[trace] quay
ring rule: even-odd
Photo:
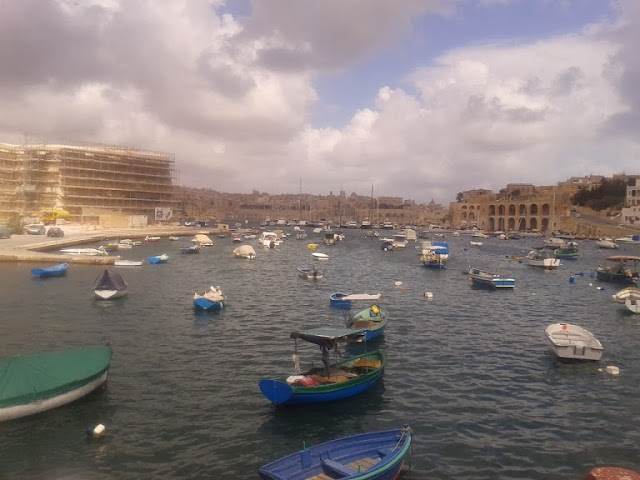
[[[113,263],[121,257],[112,255],[98,256],[72,255],[52,252],[66,247],[110,240],[131,239],[143,239],[148,236],[166,237],[171,236],[179,236],[191,238],[198,233],[205,233],[209,235],[216,235],[220,233],[228,233],[228,230],[220,228],[210,229],[197,229],[189,227],[152,227],[129,229],[93,229],[89,226],[73,224],[73,225],[61,225],[65,233],[64,237],[53,238],[42,235],[15,234],[9,239],[0,239],[0,262],[62,262],[80,264],[109,265]]]

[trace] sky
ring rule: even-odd
[[[351,194],[401,197],[421,203],[454,201],[458,192],[478,187],[497,191],[510,183],[555,184],[576,175],[640,174],[640,54],[640,1],[631,0],[0,0],[0,142],[11,143],[113,145],[174,153],[179,184],[233,193],[307,193],[325,195],[343,190]]]

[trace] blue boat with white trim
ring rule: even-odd
[[[410,426],[406,425],[399,429],[353,435],[329,441],[286,456],[265,465],[259,469],[260,480],[392,480],[397,479],[402,469],[406,455],[410,452],[413,433]]]

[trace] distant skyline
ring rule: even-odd
[[[640,27],[640,2],[633,0],[324,0],[320,2],[305,0],[182,0],[12,0],[0,3],[0,143],[108,144],[175,153],[180,184],[234,193],[296,194],[302,181],[302,192],[320,195],[343,190],[365,196],[389,196],[447,205],[461,191],[480,187],[496,191],[510,183],[553,185],[574,176],[640,173],[640,59],[636,54]]]

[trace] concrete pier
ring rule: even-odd
[[[0,239],[0,262],[44,262],[107,265],[112,264],[121,257],[112,255],[97,256],[72,255],[57,253],[60,249],[72,246],[82,245],[111,240],[117,240],[126,238],[135,239],[143,239],[148,236],[158,236],[162,237],[175,236],[184,237],[187,242],[197,233],[206,233],[211,236],[224,232],[210,229],[204,230],[185,227],[160,228],[150,227],[143,229],[118,230],[114,229],[94,230],[82,225],[62,225],[65,235],[61,238],[54,238],[37,235],[14,235],[9,239]]]

